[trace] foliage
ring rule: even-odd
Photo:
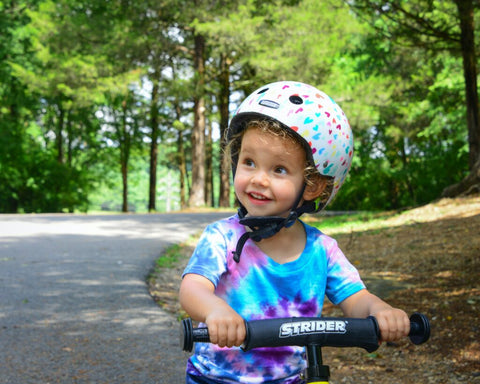
[[[439,0],[415,2],[362,0],[356,1],[275,0],[195,1],[194,5],[176,0],[133,2],[125,1],[101,2],[97,0],[23,0],[0,3],[0,143],[0,212],[56,212],[123,207],[137,211],[146,209],[149,192],[159,193],[157,211],[173,206],[164,190],[173,188],[172,198],[184,204],[192,184],[191,171],[196,159],[192,154],[193,102],[200,89],[194,69],[194,35],[201,34],[205,40],[205,116],[209,126],[226,125],[219,101],[228,87],[231,113],[243,96],[262,83],[280,79],[294,79],[314,84],[332,96],[347,114],[355,134],[355,154],[350,176],[330,209],[347,210],[395,209],[426,203],[440,196],[443,189],[463,178],[468,172],[469,150],[461,55],[457,46],[460,31],[454,3]],[[210,205],[217,205],[221,148],[218,133],[208,151],[213,153],[213,202],[205,200]],[[159,185],[152,185],[152,175],[156,175]],[[405,26],[419,30],[413,36]]]
[[[462,95],[461,59],[446,52],[430,54],[420,47],[394,45],[391,41],[376,34],[376,30],[382,26],[382,19],[377,19],[376,29],[364,35],[354,51],[343,59],[342,66],[351,74],[363,73],[361,81],[357,83],[363,93],[359,95],[353,90],[354,101],[345,105],[356,135],[355,144],[356,154],[351,171],[350,178],[339,195],[332,208],[357,209],[393,209],[423,204],[439,197],[444,187],[464,177],[468,169],[466,138],[465,107]]]

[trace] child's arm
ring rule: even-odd
[[[407,336],[410,330],[410,322],[406,313],[402,310],[391,306],[378,297],[363,289],[349,297],[339,304],[346,317],[363,318],[369,316],[374,316],[377,320],[380,329],[382,341],[394,341]]]
[[[246,331],[244,319],[228,305],[225,301],[214,294],[214,286],[212,282],[201,275],[193,274],[186,274],[181,283],[179,296],[181,305],[184,309],[194,320],[203,322],[207,325],[211,342],[222,347],[226,347],[239,346],[243,343],[246,336]]]

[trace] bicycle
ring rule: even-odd
[[[261,347],[300,346],[305,346],[307,367],[305,371],[306,382],[312,384],[328,384],[330,373],[329,366],[323,364],[321,347],[360,347],[371,353],[378,349],[380,333],[377,321],[373,316],[363,319],[327,317],[301,317],[255,320],[246,322],[246,338],[241,348],[245,351]],[[180,345],[184,351],[192,352],[194,342],[210,342],[208,331],[206,327],[193,328],[192,320],[188,318],[181,322]],[[426,342],[430,336],[430,324],[428,319],[424,314],[415,313],[410,316],[411,329],[409,335],[411,342],[416,345]]]

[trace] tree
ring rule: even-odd
[[[55,3],[48,1],[44,1],[29,7],[26,1],[18,8],[13,8],[22,12],[21,19],[25,23],[15,30],[16,36],[21,36],[25,55],[23,60],[12,59],[8,61],[11,76],[15,79],[13,84],[21,85],[21,89],[28,92],[30,100],[35,100],[36,106],[30,105],[28,117],[19,118],[18,122],[31,127],[30,133],[36,132],[33,143],[41,149],[41,155],[36,158],[45,168],[43,173],[36,171],[22,187],[21,197],[29,210],[70,211],[86,205],[86,196],[89,186],[88,168],[81,166],[90,160],[85,154],[85,146],[93,143],[91,128],[97,131],[98,127],[94,122],[94,105],[98,93],[94,91],[98,78],[102,72],[101,58],[87,54],[86,45],[80,44],[81,24],[66,2]],[[44,199],[36,199],[39,187],[43,187]],[[52,21],[60,15],[63,22]],[[29,154],[23,153],[24,159],[28,158]],[[28,134],[23,139],[29,141]],[[57,164],[50,161],[54,157]],[[85,123],[86,115],[90,121]]]
[[[470,173],[461,181],[457,184],[448,187],[443,191],[443,196],[448,197],[452,197],[472,191],[480,192],[480,129],[477,80],[477,75],[474,30],[475,32],[474,13],[474,0],[455,0],[458,10],[461,33],[460,40],[463,59],[463,63],[467,108],[467,116],[469,151],[469,161]]]
[[[219,171],[220,175],[219,192],[219,207],[230,207],[230,162],[225,154],[226,140],[226,132],[228,127],[229,117],[230,93],[230,87],[231,83],[230,74],[233,61],[227,53],[221,53],[219,63],[219,80],[220,88],[218,102],[218,106],[220,114],[220,119],[219,123],[220,129],[220,167]]]
[[[413,46],[421,47],[430,52],[447,50],[458,54],[462,56],[465,92],[466,115],[468,134],[469,158],[468,163],[470,172],[461,182],[446,188],[443,192],[443,196],[454,196],[465,193],[472,189],[480,190],[480,131],[475,44],[475,25],[474,20],[475,0],[456,0],[452,3],[444,0],[411,2],[399,0],[385,1],[358,0],[347,2],[362,15],[368,14],[375,19],[380,16],[387,22],[378,29],[385,36],[400,44],[408,43]]]
[[[187,126],[188,116],[190,109],[188,101],[190,94],[190,85],[189,81],[181,76],[182,70],[187,67],[185,55],[180,54],[175,56],[170,57],[170,62],[169,67],[171,70],[171,74],[170,78],[164,80],[164,86],[168,93],[164,98],[169,100],[167,107],[170,111],[171,115],[167,121],[167,125],[171,126],[175,136],[175,141],[176,147],[173,151],[173,155],[169,159],[170,164],[175,164],[178,169],[180,190],[180,207],[183,209],[187,207],[187,196],[189,196],[189,180],[187,172],[187,155],[190,149],[187,131]]]
[[[127,21],[128,33],[124,31],[125,27],[120,23],[120,30],[124,36],[125,46],[115,50],[129,66],[139,66],[145,69],[144,73],[151,84],[149,115],[150,143],[149,197],[148,202],[148,211],[156,211],[158,145],[163,135],[161,128],[161,115],[159,111],[164,103],[161,97],[163,92],[160,88],[162,82],[163,72],[168,66],[171,56],[176,54],[177,39],[172,32],[175,21],[176,6],[174,2],[143,1],[141,2],[122,2],[123,12],[121,19]]]
[[[12,66],[17,65],[28,67],[34,59],[29,37],[24,32],[24,28],[30,21],[25,11],[34,5],[35,1],[20,1],[16,2],[1,2],[0,7],[0,126],[0,144],[2,148],[0,152],[0,212],[16,212],[22,208],[21,191],[27,183],[29,177],[26,171],[33,159],[29,154],[30,150],[38,147],[34,140],[30,141],[29,130],[36,127],[26,126],[24,122],[32,117],[39,106],[38,100],[28,92],[27,86],[18,79],[13,72]]]
[[[105,93],[106,103],[102,108],[103,114],[103,127],[105,136],[118,148],[119,154],[119,162],[122,179],[122,212],[129,212],[128,193],[128,184],[129,162],[131,155],[132,149],[140,145],[142,137],[140,129],[144,122],[140,120],[145,110],[134,91],[123,84],[130,84],[129,82],[123,83],[120,79],[120,83],[117,92]]]
[[[206,126],[205,117],[205,48],[205,37],[201,34],[194,32],[194,68],[195,74],[194,107],[194,118],[192,134],[192,182],[190,196],[188,202],[189,207],[196,207],[205,205],[205,131]]]

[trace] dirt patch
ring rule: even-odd
[[[370,290],[395,306],[405,309],[407,313],[424,312],[431,320],[432,332],[429,342],[420,346],[414,346],[407,340],[392,344],[383,344],[376,352],[369,354],[359,349],[342,349],[324,348],[324,362],[331,367],[331,384],[340,383],[480,383],[480,195],[472,197],[442,200],[395,216],[387,220],[389,228],[358,232],[329,234],[336,238],[347,256],[356,265]],[[161,307],[182,317],[177,294],[182,271],[193,249],[191,244],[181,248],[182,255],[175,267],[156,271],[150,280],[150,292]],[[327,303],[322,313],[326,316],[342,316],[337,307]]]

